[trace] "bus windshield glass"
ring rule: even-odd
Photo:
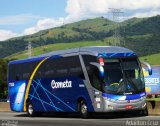
[[[105,59],[104,62],[104,77],[103,81],[104,85],[103,84],[104,90],[105,92],[111,94],[134,94],[139,93],[145,91],[144,77],[143,76],[142,70],[137,59],[138,58],[122,58],[118,59]]]

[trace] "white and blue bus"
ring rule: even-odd
[[[9,96],[10,100],[10,106],[12,111],[21,112],[27,112],[29,116],[35,116],[36,113],[43,112],[79,112],[83,118],[88,117],[89,113],[96,112],[105,112],[128,111],[132,111],[141,113],[147,116],[146,96],[144,78],[140,62],[139,62],[138,58],[134,52],[128,49],[120,47],[108,46],[95,46],[91,47],[84,47],[53,52],[49,53],[39,56],[26,59],[13,61],[9,62],[8,79]]]

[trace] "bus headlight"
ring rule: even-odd
[[[141,100],[146,99],[146,96],[142,96],[141,99]]]
[[[110,98],[106,98],[107,101],[111,101],[111,99]]]
[[[108,109],[111,110],[113,110],[113,106],[109,105],[108,104]]]

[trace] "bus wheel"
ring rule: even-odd
[[[86,104],[83,100],[80,105],[80,113],[82,118],[88,118],[88,109]]]
[[[31,102],[30,101],[27,105],[27,113],[29,117],[31,117],[35,116],[35,112],[33,106]]]

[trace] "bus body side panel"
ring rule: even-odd
[[[12,111],[23,112],[24,110],[23,111],[24,104],[24,100],[26,85],[28,82],[26,81],[11,81],[7,83],[9,84],[8,85],[10,100],[10,107]]]
[[[29,99],[32,101],[35,111],[44,112],[77,112],[77,101],[79,97],[84,98],[87,102],[88,107],[90,112],[93,112],[93,107],[87,90],[84,84],[83,80],[77,77],[66,77],[62,78],[57,78],[43,79],[39,79],[33,80],[31,85],[29,95]]]

